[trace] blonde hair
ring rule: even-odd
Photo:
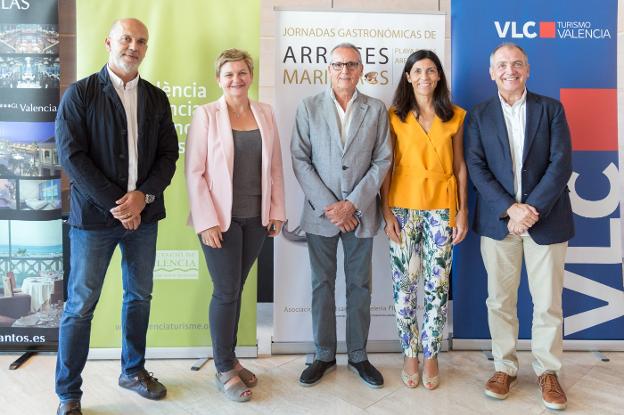
[[[245,62],[252,75],[253,73],[253,67],[254,69],[253,61],[249,53],[245,51],[233,48],[231,49],[227,49],[220,53],[215,62],[215,66],[216,76],[219,77],[220,73],[221,67],[228,62],[241,61],[241,60]]]

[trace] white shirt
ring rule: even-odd
[[[513,166],[514,184],[515,198],[517,202],[522,202],[522,181],[523,153],[525,138],[526,116],[526,88],[521,98],[511,105],[506,102],[499,93],[499,97],[501,104],[507,130],[510,147]]]
[[[136,185],[138,173],[138,130],[137,111],[138,87],[139,75],[124,85],[123,80],[116,75],[107,65],[109,76],[114,87],[121,101],[125,111],[127,122],[128,156],[128,176],[127,191],[129,192],[136,189]]]
[[[340,104],[336,98],[332,88],[331,93],[331,97],[334,102],[336,109],[336,113],[340,130],[340,137],[343,149],[344,150],[346,142],[347,134],[349,130],[352,117],[352,105],[358,94],[357,90],[355,90],[354,94],[347,104],[346,110],[343,110]]]

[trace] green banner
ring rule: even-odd
[[[149,30],[148,50],[140,69],[141,76],[165,91],[169,98],[180,145],[180,157],[172,184],[165,193],[167,219],[160,221],[157,258],[148,342],[148,347],[192,347],[209,346],[211,342],[208,324],[208,307],[212,292],[212,285],[198,240],[193,230],[186,225],[188,210],[184,173],[184,144],[193,109],[197,106],[217,99],[222,93],[215,80],[214,60],[222,50],[233,47],[247,50],[257,63],[259,48],[260,0],[241,0],[228,2],[191,0],[148,0],[120,1],[77,0],[77,43],[78,79],[101,69],[108,57],[104,43],[112,22],[117,18],[134,17],[144,22]],[[118,249],[113,257],[95,315],[90,347],[108,348],[121,346],[120,318],[122,294],[120,254]],[[256,346],[256,271],[255,266],[251,272],[244,292],[238,339],[238,346]],[[250,91],[253,98],[257,97],[257,81]]]

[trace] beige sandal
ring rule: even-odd
[[[215,375],[216,379],[216,383],[220,391],[222,391],[226,397],[230,400],[238,402],[245,402],[251,400],[252,393],[242,380],[235,369],[221,373],[217,372]]]
[[[423,385],[426,389],[431,390],[432,390],[436,389],[439,385],[440,381],[439,372],[439,367],[438,370],[438,374],[432,377],[428,377],[423,370],[422,378]],[[423,362],[423,368],[424,370],[424,360]]]
[[[426,389],[431,390],[435,389],[439,386],[439,382],[440,380],[439,375],[430,378],[428,377],[423,373],[422,379],[423,383],[423,385]]]
[[[417,372],[411,375],[407,374],[403,368],[401,371],[401,378],[404,384],[409,388],[415,388],[418,386],[419,382],[419,373]]]
[[[419,382],[419,376],[418,365],[417,363],[416,371],[414,374],[408,374],[405,370],[405,361],[406,363],[407,356],[404,355],[403,358],[404,358],[403,367],[401,371],[401,378],[404,384],[409,388],[415,388],[418,386]]]

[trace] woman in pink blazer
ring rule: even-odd
[[[240,314],[242,289],[249,270],[259,254],[265,237],[274,237],[279,233],[286,217],[285,211],[281,149],[274,114],[269,105],[249,100],[248,92],[253,80],[253,63],[249,53],[235,49],[228,49],[220,54],[216,62],[216,76],[223,93],[221,99],[196,108],[187,137],[185,170],[190,208],[189,223],[198,234],[214,287],[209,314],[214,359],[217,370],[216,382],[228,399],[243,402],[251,398],[250,388],[258,382],[255,375],[241,366],[235,355],[238,322]]]

